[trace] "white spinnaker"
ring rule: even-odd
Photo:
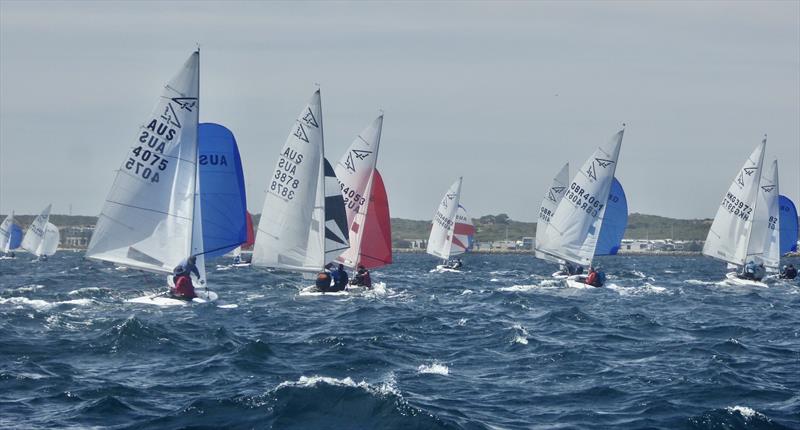
[[[358,135],[336,166],[335,171],[336,175],[339,180],[345,205],[349,230],[350,247],[340,255],[337,260],[349,268],[354,268],[358,265],[365,222],[371,194],[373,173],[376,166],[383,120],[383,115],[380,115]]]
[[[263,266],[305,272],[313,272],[321,270],[325,263],[324,193],[318,193],[318,189],[324,190],[323,126],[320,93],[318,89],[300,113],[279,155],[279,159],[267,185],[265,200],[253,250],[252,265]]]
[[[779,213],[779,200],[778,165],[777,160],[773,160],[762,172],[754,213],[750,239],[748,243],[747,260],[753,259],[757,263],[762,263],[771,271],[777,271],[780,262]]]
[[[60,241],[60,233],[58,228],[54,224],[47,222],[45,230],[45,234],[37,249],[34,253],[37,257],[44,255],[47,256],[51,256],[55,254]]]
[[[197,132],[199,104],[199,52],[194,52],[175,77],[167,83],[149,119],[140,127],[139,134],[130,149],[117,174],[99,218],[86,255],[90,258],[148,271],[170,273],[179,262],[199,249],[193,245],[193,225],[196,188],[197,154]],[[198,269],[202,269],[202,258],[198,256]]]
[[[11,229],[14,222],[14,216],[13,212],[6,217],[0,226],[0,251],[7,253],[9,252]]]
[[[443,197],[434,215],[432,223],[432,227],[427,246],[427,253],[446,260],[450,257],[451,247],[456,215],[459,206],[462,181],[462,176],[457,181],[453,183]]]
[[[21,247],[31,253],[36,254],[37,251],[46,233],[46,229],[49,219],[51,208],[52,205],[48,205],[42,212],[41,214],[37,216],[28,228],[21,244]]]
[[[733,264],[741,266],[747,262],[747,252],[751,235],[757,203],[757,197],[761,180],[763,159],[766,142],[765,138],[754,150],[736,175],[727,192],[723,198],[710,229],[702,251],[706,255]]]
[[[569,185],[569,163],[566,163],[554,178],[551,185],[547,190],[542,201],[537,222],[536,234],[537,246],[535,246],[535,256],[540,259],[556,263],[561,263],[561,260],[538,250],[538,238],[545,230],[558,205],[563,198]]]
[[[577,173],[557,207],[543,233],[539,235],[537,230],[537,249],[541,252],[579,265],[590,266],[593,258],[611,186],[615,173],[624,131],[624,129],[616,133],[607,144],[598,148]]]

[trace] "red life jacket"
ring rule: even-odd
[[[175,278],[175,286],[173,290],[173,295],[183,298],[188,299],[192,299],[196,297],[195,291],[190,276],[186,275],[181,275]]]
[[[593,286],[596,284],[597,280],[597,273],[595,272],[591,272],[586,279],[585,284],[591,285]]]

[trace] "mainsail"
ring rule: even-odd
[[[427,253],[443,259],[448,259],[451,254],[452,240],[456,219],[456,214],[459,206],[462,181],[461,176],[457,181],[453,183],[443,197],[434,215],[432,223],[432,227],[427,246]]]
[[[766,142],[766,137],[754,150],[736,175],[722,201],[710,229],[702,251],[706,255],[735,265],[742,266],[747,262],[750,239],[757,208],[757,199],[760,188],[763,159]]]
[[[49,218],[52,205],[48,205],[34,220],[29,227],[23,239],[21,246],[29,252],[39,256],[40,248],[47,232],[47,226],[49,222]]]
[[[350,247],[337,258],[339,262],[350,268],[354,268],[361,264],[361,256],[364,239],[365,225],[370,208],[371,196],[373,189],[373,175],[375,171],[383,121],[383,115],[380,115],[357,136],[336,166],[335,171],[344,200],[346,211],[350,242]]]
[[[556,263],[561,263],[560,259],[551,256],[538,250],[538,238],[543,235],[558,205],[561,201],[566,191],[569,184],[569,163],[566,163],[554,178],[551,185],[547,190],[542,201],[537,221],[536,234],[537,246],[535,246],[535,255],[537,258]]]
[[[752,259],[757,263],[763,263],[766,268],[772,271],[776,271],[779,265],[780,255],[779,201],[778,166],[776,159],[767,167],[763,168],[754,213],[750,239],[748,243],[747,257],[748,261]]]
[[[265,200],[254,246],[252,265],[272,267],[303,272],[316,272],[348,247],[346,218],[343,200],[333,170],[324,158],[323,125],[320,93],[318,89],[300,113],[279,155],[278,161],[267,187]],[[331,211],[326,211],[326,204],[331,204]]]
[[[779,195],[779,207],[780,213],[779,217],[780,229],[780,255],[797,251],[798,231],[798,213],[795,205],[787,196]]]
[[[199,162],[199,183],[201,191],[200,197],[203,227],[202,232],[205,258],[211,258],[223,255],[247,241],[248,237],[248,219],[244,179],[239,151],[233,133],[222,125],[211,123],[201,123],[198,128]]]
[[[616,133],[606,145],[598,148],[577,173],[550,219],[542,234],[537,234],[536,250],[553,257],[581,265],[590,265],[594,255],[607,204],[609,194],[617,165],[624,129]]]
[[[197,179],[198,159],[197,137],[199,102],[199,52],[193,52],[176,76],[167,83],[150,117],[141,125],[136,138],[118,171],[99,218],[86,255],[92,259],[107,261],[133,268],[160,273],[172,273],[173,268],[190,255],[197,255],[196,264],[201,273],[201,281],[205,276],[202,233],[202,215],[198,197],[200,189]]]
[[[45,227],[45,233],[36,250],[31,252],[38,257],[43,256],[51,256],[55,254],[60,241],[60,233],[58,228],[53,224],[48,222]]]

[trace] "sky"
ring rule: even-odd
[[[616,176],[625,187],[630,211],[682,218],[712,218],[726,189],[752,150],[767,133],[767,159],[779,159],[781,193],[798,202],[800,195],[800,1],[756,2],[240,2],[26,2],[0,0],[0,213],[34,214],[52,202],[54,214],[98,215],[112,181],[164,86],[199,43],[201,50],[201,121],[222,123],[235,133],[243,160],[250,211],[260,213],[268,178],[297,115],[319,83],[322,93],[326,156],[335,163],[357,135],[383,109],[385,116],[378,167],[386,183],[392,217],[430,219],[444,192],[460,176],[464,176],[462,202],[472,216],[505,213],[515,220],[534,221],[546,187],[566,160],[576,169],[626,122],[626,129]]]

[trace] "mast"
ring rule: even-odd
[[[748,232],[745,243],[744,251],[744,261],[742,261],[741,266],[744,266],[747,262],[748,256],[749,258],[748,252],[753,230],[752,224],[754,219],[751,220],[751,227]],[[759,159],[757,172],[758,178],[755,179],[757,190],[760,188],[761,178],[763,174],[763,150]],[[758,201],[760,200],[758,197],[758,192],[756,192],[755,197],[752,208],[752,214],[753,218],[754,218],[757,210]],[[765,149],[767,137],[765,133],[762,143]]]

